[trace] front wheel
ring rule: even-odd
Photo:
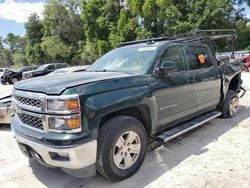
[[[235,91],[231,90],[228,91],[228,92],[222,108],[222,117],[224,118],[228,118],[236,116],[237,112],[238,112],[239,102],[239,98]]]
[[[98,144],[97,165],[97,170],[105,177],[113,181],[120,181],[127,178],[135,173],[139,169],[143,162],[146,154],[147,148],[147,134],[145,129],[141,122],[134,118],[127,116],[118,116],[111,119],[104,124],[101,128],[99,134]]]
[[[11,78],[11,79],[9,83],[12,84],[13,84],[19,81],[19,79],[15,77]]]

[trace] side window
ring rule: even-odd
[[[177,70],[176,70],[177,72],[182,71],[188,70],[187,69],[187,61],[184,49],[185,48],[181,45],[171,45],[166,48],[160,60],[161,63],[165,62],[165,65],[173,66],[173,64],[176,65]]]
[[[55,69],[55,65],[50,65],[46,68],[49,70],[54,70]]]
[[[64,68],[64,64],[58,64],[57,67],[58,69],[63,68]]]
[[[190,69],[192,70],[206,68],[213,66],[213,65],[210,52],[207,46],[191,46],[191,45],[187,48],[189,48],[190,54]]]

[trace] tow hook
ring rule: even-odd
[[[240,88],[237,92],[237,94],[239,94],[241,93],[242,94],[238,97],[241,98],[245,95],[246,91],[247,93],[246,89],[244,89],[241,85]]]

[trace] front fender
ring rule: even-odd
[[[102,117],[107,114],[123,109],[135,106],[143,103],[147,101],[148,102],[149,101],[145,99],[151,98],[152,94],[151,90],[149,86],[136,86],[138,87],[134,87],[116,90],[98,94],[91,96],[87,98],[84,104],[84,109],[85,117],[87,117],[88,129],[91,131],[94,138],[97,138],[98,134],[99,125]]]

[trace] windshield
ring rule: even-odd
[[[136,73],[143,74],[147,73],[154,62],[157,52],[157,47],[155,46],[149,46],[151,47],[146,47],[138,48],[140,47],[119,48],[115,49],[106,54],[95,62],[94,64],[87,69],[87,71],[104,71],[113,72],[111,71],[117,72]]]
[[[44,70],[47,66],[48,65],[43,65],[41,66],[36,70],[40,71]]]

